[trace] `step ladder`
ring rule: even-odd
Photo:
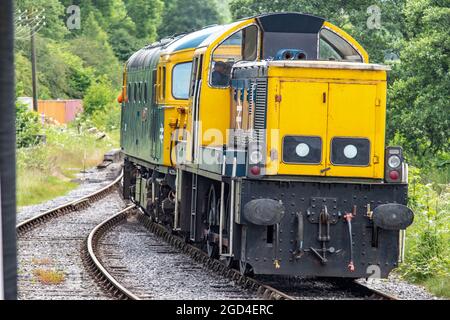
[[[197,214],[197,204],[198,184],[198,175],[193,173],[192,182],[191,205],[190,227],[190,240],[194,242],[196,241],[196,230],[197,220],[196,222]]]

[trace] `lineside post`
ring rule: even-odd
[[[16,224],[16,196],[15,167],[15,92],[14,69],[14,51],[13,4],[13,0],[2,0],[0,4],[0,115],[0,241],[0,299],[13,300],[17,299],[17,279],[16,234],[15,226]]]

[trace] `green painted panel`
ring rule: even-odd
[[[146,51],[142,50],[141,67],[134,62],[133,67],[129,69],[127,75],[128,101],[123,103],[121,121],[121,146],[125,154],[135,157],[148,162],[157,164],[162,163],[162,152],[163,148],[160,136],[160,129],[164,127],[164,110],[160,109],[154,102],[154,86],[156,82],[156,70],[160,55],[160,50],[157,48]]]

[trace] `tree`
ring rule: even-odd
[[[29,147],[34,145],[39,141],[37,136],[41,130],[41,126],[39,122],[39,115],[36,113],[28,110],[26,106],[19,103],[16,106],[16,143],[18,148],[24,148]]]
[[[115,101],[116,96],[116,92],[112,87],[110,81],[104,78],[102,78],[97,81],[91,84],[91,85],[86,92],[84,99],[84,112],[86,116],[92,115],[96,112],[106,111],[106,108]]]
[[[86,66],[92,67],[94,70],[94,75],[97,77],[105,75],[112,81],[114,85],[120,85],[121,66],[110,44],[108,35],[100,26],[96,20],[95,16],[92,12],[82,24],[82,35],[79,36],[71,40],[70,45],[71,52],[82,58]]]
[[[236,19],[263,13],[274,12],[301,12],[321,16],[332,23],[342,28],[356,38],[369,53],[370,57],[373,62],[383,62],[386,54],[393,52],[398,52],[398,48],[397,39],[402,39],[403,19],[401,9],[405,0],[337,0],[333,1],[313,0],[280,0],[276,1],[270,0],[232,0],[230,4],[230,8],[233,15]],[[367,23],[373,14],[367,11],[374,6],[379,9],[380,25],[373,28],[369,28]]]
[[[166,0],[162,22],[158,30],[158,33],[160,37],[170,36],[175,34],[193,31],[209,25],[222,23],[224,18],[219,11],[216,0],[192,0],[188,2],[181,0]]]
[[[65,20],[64,21],[65,11],[63,5],[57,0],[16,0],[15,2],[17,13],[19,10],[23,13],[26,9],[29,12],[38,11],[40,16],[45,16],[45,26],[40,29],[40,33],[42,36],[51,38],[57,40],[62,40],[67,33],[67,29],[64,24]],[[20,24],[20,22],[16,21],[16,24]]]
[[[154,0],[150,1],[146,0],[125,0],[125,5],[129,16],[136,25],[136,32],[135,36],[138,38],[143,39],[147,42],[153,42],[157,37],[157,28],[160,23],[163,6],[163,2],[160,0]]]
[[[450,40],[449,34],[450,26],[450,9],[443,1],[435,0],[407,0],[404,10],[406,19],[406,37],[402,43],[403,47],[400,56],[402,62],[395,66],[396,79],[390,88],[389,103],[389,118],[388,135],[391,139],[396,133],[404,137],[406,147],[410,153],[429,157],[440,151],[449,151],[450,113],[449,97],[450,89],[449,64]]]

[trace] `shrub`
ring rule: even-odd
[[[448,244],[450,240],[449,233],[450,220],[449,216],[450,208],[450,185],[434,185],[430,183],[423,183],[424,178],[420,176],[421,172],[418,168],[410,168],[410,181],[409,204],[415,213],[415,220],[413,226],[407,230],[407,243],[405,263],[401,266],[400,270],[405,277],[413,281],[421,282],[434,277],[445,278],[450,276],[450,264]]]
[[[16,130],[17,148],[24,148],[29,147],[35,145],[40,141],[38,136],[41,130],[41,126],[39,122],[39,116],[37,113],[29,111],[25,105],[18,103],[16,106]]]
[[[104,111],[106,110],[108,105],[114,102],[116,98],[115,90],[112,88],[111,83],[104,79],[100,79],[92,84],[87,90],[83,100],[84,102],[84,114],[86,117],[94,114],[95,112]]]

